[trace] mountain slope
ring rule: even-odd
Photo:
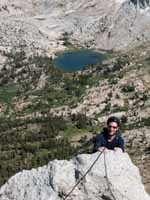
[[[2,22],[0,26],[1,33],[0,34],[0,45],[2,49],[11,47],[24,45],[33,50],[39,51],[46,50],[46,53],[53,54],[57,51],[65,49],[64,45],[64,40],[68,40],[73,44],[91,48],[112,49],[117,50],[126,48],[138,42],[141,42],[149,40],[150,31],[149,6],[145,7],[137,6],[135,2],[126,0],[121,1],[111,0],[109,2],[105,0],[81,1],[70,1],[66,0],[62,1],[42,1],[37,0],[35,1],[29,0],[24,3],[18,0],[14,1],[9,0],[1,1],[1,9],[0,14]]]

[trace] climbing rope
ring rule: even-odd
[[[98,155],[97,157],[90,167],[86,172],[78,181],[71,190],[63,199],[66,200],[71,194],[74,190],[79,184],[81,181],[81,179],[82,181],[85,177],[91,170],[98,160],[103,153],[105,149],[105,147]]]

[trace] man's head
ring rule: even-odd
[[[116,134],[118,130],[120,125],[120,121],[117,117],[113,116],[111,117],[109,117],[107,121],[107,127],[109,135],[115,135]]]

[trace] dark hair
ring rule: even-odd
[[[119,128],[120,124],[120,120],[116,117],[114,116],[110,116],[112,117],[109,117],[107,121],[107,125],[109,125],[109,123],[114,122],[116,122]]]

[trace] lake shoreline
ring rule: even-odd
[[[58,68],[65,72],[75,72],[83,69],[87,66],[91,64],[100,64],[107,58],[107,54],[103,53],[100,53],[99,51],[88,49],[77,49],[75,50],[70,50],[58,53],[56,58],[53,60],[54,66]]]

